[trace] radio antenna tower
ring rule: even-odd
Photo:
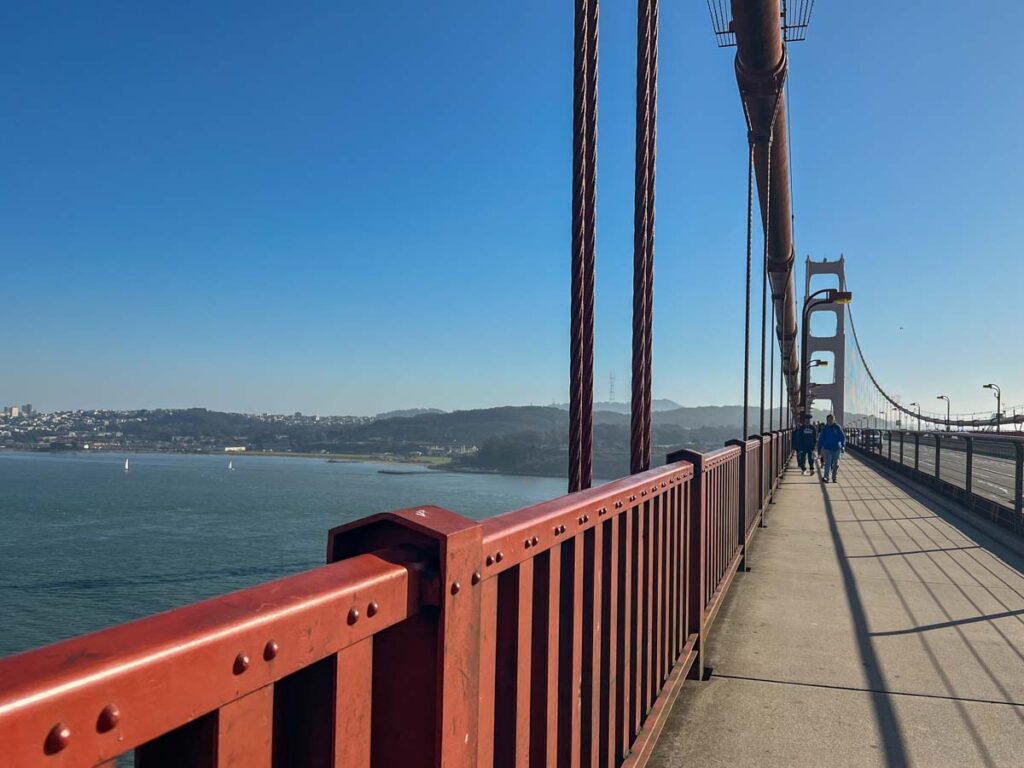
[[[609,376],[609,402],[611,403],[615,402],[615,375],[613,371]]]

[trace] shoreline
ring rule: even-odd
[[[140,448],[119,450],[115,449],[90,450],[80,449],[42,450],[27,448],[10,448],[2,447],[0,453],[55,456],[78,455],[102,455],[121,456],[144,455],[197,456],[224,458],[231,460],[249,457],[268,457],[314,459],[335,463],[357,463],[390,464],[422,466],[432,469],[441,469],[451,460],[444,457],[415,457],[407,458],[387,457],[371,454],[291,452],[257,451],[232,452],[190,451],[165,450]]]

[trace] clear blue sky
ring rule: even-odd
[[[33,402],[42,408],[196,406],[233,410],[368,413],[405,406],[470,407],[566,400],[571,78],[571,2],[417,3],[178,2],[12,3],[3,11],[0,68],[0,258],[2,269],[0,402]],[[1007,402],[1024,402],[1024,363],[1020,339],[1024,197],[1019,135],[1024,119],[1019,77],[1024,5],[1014,0],[987,2],[982,15],[954,3],[821,1],[807,41],[790,50],[797,257],[846,256],[862,339],[881,378],[907,401],[948,392],[957,411],[990,406],[985,380],[1002,382]],[[729,51],[716,49],[703,0],[662,4],[655,315],[655,395],[688,404],[740,402],[746,136]],[[618,400],[627,396],[630,329],[635,5],[602,3],[596,376],[604,400],[609,372],[616,373]]]

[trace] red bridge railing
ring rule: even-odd
[[[115,766],[117,756],[133,751],[138,768],[324,766],[644,766],[684,678],[702,675],[705,640],[788,456],[788,436],[775,434],[705,454],[680,451],[664,467],[479,522],[436,507],[414,508],[370,517],[330,531],[327,566],[0,661],[0,736],[5,764],[16,766]],[[767,445],[776,445],[765,486],[758,477]]]

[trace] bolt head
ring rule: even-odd
[[[349,625],[353,625],[357,622],[360,617],[360,612],[355,608],[351,608],[348,614],[347,619]]]
[[[375,601],[371,601],[367,607],[366,614],[368,617],[372,617],[376,615],[379,610],[379,604]]]
[[[478,584],[482,579],[481,572],[477,571],[472,574],[471,581],[473,585]]]
[[[107,704],[101,711],[97,720],[97,731],[101,733],[105,733],[113,729],[118,723],[120,719],[120,712],[116,705],[112,704]]]
[[[538,537],[534,536],[531,540],[531,544],[534,546],[538,545],[539,541]]]
[[[486,565],[489,566],[493,565],[494,561],[494,557],[490,555],[489,554],[486,558]]]
[[[265,645],[263,653],[263,656],[266,661],[270,661],[277,657],[279,650],[279,645],[273,640],[269,640]]]
[[[64,724],[59,722],[51,728],[44,743],[44,752],[49,755],[55,754],[61,751],[67,747],[70,741],[71,735],[71,730]]]
[[[233,670],[236,675],[244,673],[249,667],[250,661],[248,656],[244,653],[239,653],[234,660]]]
[[[504,558],[503,552],[500,551],[496,553],[496,561],[500,563]]]
[[[450,591],[452,595],[456,594],[461,590],[461,586],[460,582],[456,581],[452,583]]]

